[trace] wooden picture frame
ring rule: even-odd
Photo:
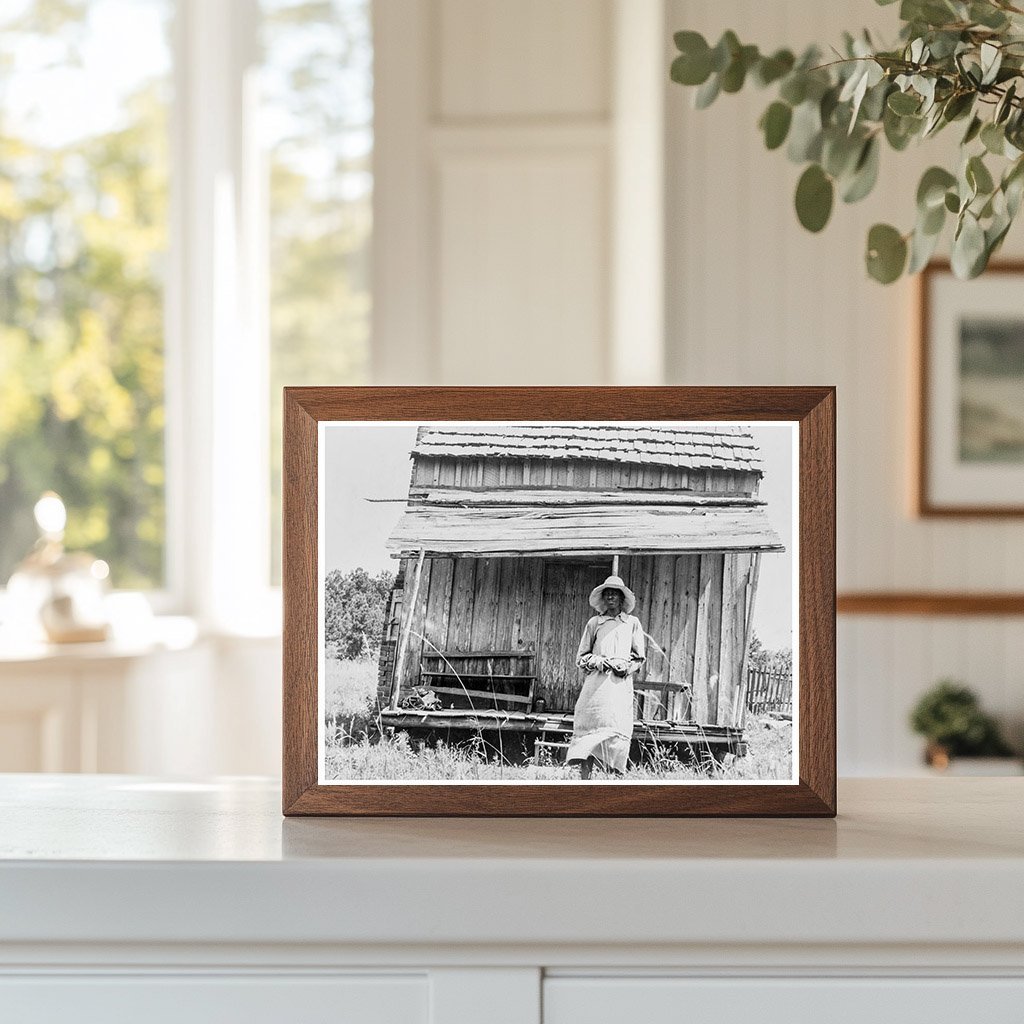
[[[917,296],[916,383],[917,396],[913,505],[915,513],[921,518],[1003,518],[1024,516],[1024,458],[1020,457],[1024,443],[1017,437],[1015,461],[1000,461],[985,454],[1000,442],[1000,399],[997,393],[987,411],[977,397],[984,394],[984,376],[975,373],[969,381],[961,350],[970,340],[965,333],[972,321],[1012,321],[1020,338],[1024,341],[1024,314],[1019,312],[1019,291],[1024,282],[1024,262],[1004,261],[991,263],[982,277],[968,282],[956,280],[947,261],[934,261],[919,275]],[[1005,385],[1024,392],[1024,375],[1005,381]]]
[[[834,816],[836,812],[835,631],[835,389],[830,387],[470,388],[428,387],[285,388],[284,400],[283,591],[284,613],[283,704],[283,813],[289,815],[405,816]],[[796,476],[793,493],[799,556],[794,568],[799,592],[793,620],[798,624],[796,773],[785,783],[732,781],[695,784],[612,782],[598,784],[551,782],[512,783],[322,782],[320,774],[318,669],[320,654],[320,463],[319,440],[329,423],[423,422],[443,422],[607,425],[643,423],[658,429],[656,421],[793,424]]]

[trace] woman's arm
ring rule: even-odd
[[[630,660],[630,670],[631,674],[639,671],[646,659],[646,638],[642,627],[638,618],[633,617],[633,625]]]
[[[592,653],[596,637],[595,620],[593,616],[586,624],[580,643],[578,650],[576,663],[578,668],[589,669],[589,659]]]

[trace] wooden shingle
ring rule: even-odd
[[[413,450],[413,455],[440,458],[491,458],[601,461],[655,466],[763,473],[763,465],[759,449],[751,436],[739,427],[716,424],[679,426],[655,424],[532,424],[498,425],[486,424],[435,425],[423,429]]]

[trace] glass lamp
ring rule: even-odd
[[[104,605],[109,588],[107,563],[83,552],[69,553],[64,551],[63,539],[67,516],[63,500],[54,492],[45,492],[34,506],[34,514],[40,535],[33,549],[18,566],[8,584],[9,628],[16,621],[24,632],[23,639],[46,639],[53,643],[81,643],[107,640],[109,625]]]

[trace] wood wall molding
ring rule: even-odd
[[[1003,616],[1024,615],[1024,593],[889,592],[850,592],[837,594],[837,613],[841,615],[940,616]]]

